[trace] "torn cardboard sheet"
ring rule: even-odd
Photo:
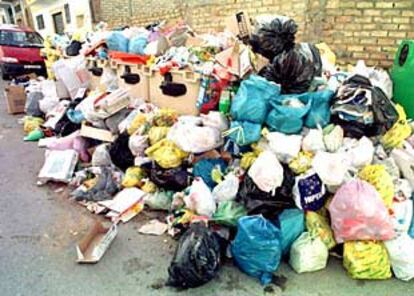
[[[152,235],[156,235],[158,236],[163,234],[167,231],[168,227],[169,226],[165,223],[163,223],[155,219],[153,219],[146,224],[140,227],[139,229],[139,233]]]
[[[53,181],[60,182],[69,183],[72,178],[74,171],[76,165],[78,161],[78,153],[74,150],[46,150],[45,156],[45,160],[44,164],[39,173],[38,177],[39,181],[43,184],[49,181]]]
[[[125,108],[130,104],[131,100],[129,96],[128,91],[127,89],[118,89],[113,92],[107,95],[95,103],[95,107],[97,111],[102,110],[106,112],[107,114],[112,115]]]
[[[97,263],[103,256],[116,236],[118,232],[117,226],[118,225],[114,224],[110,227],[105,227],[101,222],[96,222],[86,235],[78,244],[76,247],[78,259],[77,260],[78,263]]]
[[[113,142],[115,139],[115,137],[110,131],[93,127],[83,124],[80,131],[80,136],[88,138],[90,138],[106,142]]]

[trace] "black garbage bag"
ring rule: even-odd
[[[182,235],[180,239],[172,261],[168,270],[169,276],[167,283],[170,286],[185,288],[192,288],[200,286],[212,280],[218,273],[221,261],[220,242],[219,237],[205,226],[205,224],[201,222],[191,224],[189,229]]]
[[[398,113],[394,104],[379,87],[373,86],[368,78],[360,75],[353,75],[346,80],[339,88],[333,100],[334,102],[331,109],[333,122],[340,125],[344,130],[347,137],[359,138],[365,135],[371,137],[385,134],[398,120]]]
[[[75,56],[79,55],[79,53],[82,47],[82,43],[78,41],[75,40],[71,42],[69,46],[66,47],[66,52],[67,56]]]
[[[119,135],[117,139],[110,145],[109,149],[109,153],[113,164],[123,171],[125,172],[128,167],[134,166],[134,160],[135,158],[129,148],[129,136],[126,132]]]
[[[96,182],[94,186],[90,188],[86,188],[86,187],[82,185],[75,189],[71,194],[77,201],[100,201],[105,200],[112,199],[115,194],[120,190],[120,182],[115,177],[116,175],[120,176],[120,172],[110,167],[96,167],[85,169],[84,172],[86,174],[92,174],[96,178]]]
[[[81,124],[75,123],[71,121],[68,117],[66,113],[62,116],[62,117],[57,123],[54,130],[55,134],[60,136],[63,137],[73,133],[81,128]]]
[[[262,76],[268,80],[273,81],[281,85],[283,95],[284,94],[299,93],[303,93],[308,91],[315,76],[321,76],[322,64],[319,50],[314,45],[307,43],[302,43],[296,45],[293,49],[281,52],[273,59],[272,63],[264,67],[258,74]]]
[[[256,30],[251,37],[250,42],[253,51],[262,55],[270,60],[272,60],[283,51],[291,50],[295,44],[295,35],[297,32],[298,27],[294,20],[287,17],[280,17],[280,16],[272,19],[271,21],[267,20],[257,20]]]
[[[189,186],[189,174],[186,168],[180,167],[169,169],[164,169],[158,165],[154,162],[150,164],[149,173],[149,177],[151,181],[157,185],[157,186],[166,190],[179,191],[183,190]],[[143,166],[145,170],[146,165]]]
[[[236,200],[243,204],[247,210],[248,215],[262,214],[266,219],[273,219],[286,208],[295,208],[295,205],[292,193],[292,189],[295,183],[295,176],[291,169],[287,165],[283,165],[284,173],[284,178],[281,186],[277,188],[274,194],[265,192],[259,189],[252,179],[247,174],[244,178],[240,185]]]

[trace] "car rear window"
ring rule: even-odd
[[[0,33],[0,45],[10,46],[29,47],[43,47],[43,40],[41,36],[37,33],[35,32],[25,32],[13,31],[1,30]]]

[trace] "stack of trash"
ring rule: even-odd
[[[179,236],[178,246],[169,268],[169,286],[196,287],[209,281],[217,275],[224,256],[231,254],[235,265],[264,284],[269,284],[282,259],[286,258],[296,273],[312,272],[326,268],[330,251],[342,257],[345,269],[353,279],[387,279],[393,275],[407,281],[414,277],[414,236],[412,191],[414,187],[414,136],[403,107],[393,102],[392,82],[386,71],[367,67],[361,62],[349,72],[338,70],[326,46],[294,42],[297,26],[293,20],[285,17],[258,17],[246,45],[229,32],[197,38],[184,23],[168,29],[157,24],[143,28],[107,33],[107,39],[98,46],[110,56],[116,51],[137,55],[150,66],[166,75],[175,69],[189,68],[200,74],[198,98],[194,98],[200,115],[182,114],[166,106],[158,106],[131,95],[127,90],[118,87],[116,75],[101,78],[106,89],[88,89],[89,78],[82,55],[56,62],[52,67],[57,80],[31,80],[27,89],[26,116],[24,120],[25,141],[39,141],[39,146],[46,148],[44,164],[38,176],[41,184],[51,181],[67,183],[71,190],[71,196],[96,214],[103,215],[115,223],[126,222],[144,210],[165,211],[165,221],[152,221],[142,232]],[[165,87],[180,94],[182,86],[166,83]],[[194,39],[203,39],[194,46]],[[326,49],[322,55],[317,47]],[[267,60],[261,67],[258,62]]]

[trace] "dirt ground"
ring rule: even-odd
[[[24,143],[22,127],[17,121],[23,115],[13,116],[7,114],[2,84],[0,86],[0,264],[0,296],[33,295],[71,295],[112,295],[222,295],[270,295],[301,296],[362,295],[367,296],[412,295],[414,291],[414,283],[405,283],[394,279],[386,281],[356,281],[349,278],[343,268],[340,260],[331,257],[327,268],[319,272],[298,275],[286,263],[282,263],[277,273],[280,279],[279,286],[270,291],[265,290],[257,280],[242,273],[229,262],[225,263],[216,279],[198,289],[179,291],[165,286],[168,266],[175,249],[176,242],[166,235],[159,237],[140,235],[136,229],[158,213],[144,212],[130,222],[119,227],[119,234],[101,261],[95,265],[80,265],[76,263],[75,244],[96,217],[76,203],[68,199],[66,194],[60,191],[60,185],[40,187],[36,186],[36,176],[43,163],[43,150],[37,148],[36,143]]]

